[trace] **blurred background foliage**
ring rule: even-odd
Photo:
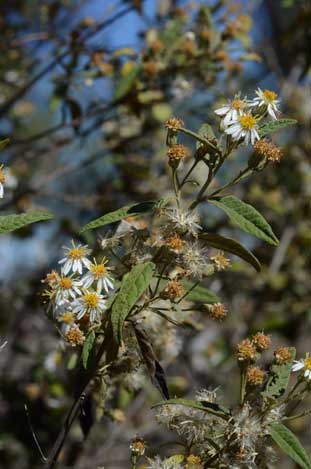
[[[173,344],[171,357],[160,357],[166,369],[171,393],[179,396],[190,395],[202,387],[220,387],[228,402],[235,398],[238,376],[228,383],[227,375],[235,369],[234,350],[237,342],[251,332],[263,329],[273,335],[274,345],[294,345],[301,355],[310,345],[310,234],[308,199],[310,195],[311,177],[308,157],[310,153],[310,3],[302,0],[201,1],[155,0],[50,0],[11,0],[0,5],[0,138],[10,138],[10,143],[1,154],[1,161],[10,168],[9,187],[0,206],[2,214],[44,207],[56,213],[54,221],[21,230],[0,240],[0,270],[1,296],[0,337],[9,343],[0,355],[1,383],[0,406],[0,467],[24,469],[40,466],[40,456],[34,444],[24,405],[28,405],[32,423],[43,450],[47,452],[57,434],[74,389],[74,372],[70,370],[72,357],[62,349],[55,329],[45,316],[39,295],[42,288],[40,280],[59,258],[61,246],[71,238],[78,238],[79,227],[97,216],[130,202],[157,198],[169,193],[168,168],[165,161],[165,133],[163,122],[172,115],[180,116],[189,128],[198,129],[204,122],[215,123],[213,108],[240,90],[243,96],[259,87],[277,90],[282,100],[284,115],[297,119],[299,124],[279,134],[277,143],[285,148],[282,162],[238,186],[238,194],[262,212],[280,239],[277,249],[243,236],[242,241],[252,249],[264,266],[260,275],[235,258],[231,270],[221,274],[208,286],[224,299],[230,311],[229,319],[220,325],[203,318],[194,318],[192,327],[181,333],[184,345],[176,358],[179,338]],[[149,441],[151,451],[174,437],[158,429],[149,406],[160,398],[146,378],[142,385],[130,382],[119,383],[85,443],[78,425],[74,429],[59,467],[128,467],[129,441],[137,432]],[[217,211],[205,213],[202,209],[203,224],[211,231],[233,236],[234,229]],[[300,419],[294,424],[305,446],[310,448],[310,419]],[[246,154],[241,152],[218,178],[225,179],[227,174],[237,171]],[[95,246],[99,232],[80,239]],[[292,464],[284,461],[284,467],[293,468]]]

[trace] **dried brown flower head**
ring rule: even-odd
[[[181,239],[179,235],[177,234],[175,234],[167,238],[165,245],[170,249],[174,251],[181,252],[185,244],[185,241]]]
[[[176,131],[178,130],[184,126],[184,122],[180,119],[175,117],[171,117],[173,118],[169,118],[165,123],[165,127],[170,130]]]
[[[179,164],[179,162],[189,156],[190,152],[189,148],[181,144],[175,144],[168,148],[167,153],[167,154],[169,161],[170,166],[175,166]]]
[[[188,456],[186,460],[186,469],[203,469],[204,465],[204,464],[202,460],[199,456],[193,455],[192,454]]]
[[[145,452],[146,448],[146,444],[144,440],[141,438],[137,437],[133,439],[130,445],[131,452],[135,454],[135,456],[143,456]]]
[[[263,370],[258,367],[254,366],[247,368],[247,383],[251,385],[252,386],[258,386],[262,385],[265,378],[265,374],[266,374]]]
[[[254,148],[255,154],[260,155],[258,156],[265,157],[268,161],[275,162],[279,162],[281,159],[283,155],[282,149],[277,146],[272,142],[267,140],[268,139],[260,139],[254,144]]]
[[[167,284],[162,293],[163,298],[168,298],[166,299],[174,300],[177,298],[182,296],[184,292],[182,285],[178,282],[174,280],[172,280]]]
[[[144,62],[143,67],[145,74],[150,78],[152,78],[156,76],[159,70],[159,63],[155,61],[151,61],[147,62]]]
[[[288,362],[292,359],[292,355],[291,350],[287,347],[280,347],[274,351],[274,353],[275,359],[278,364],[283,364]]]
[[[237,355],[238,361],[251,361],[255,359],[257,355],[257,353],[256,349],[251,340],[247,339],[245,339],[237,345]]]
[[[206,305],[207,308],[210,316],[214,319],[220,321],[225,319],[227,315],[228,311],[224,304],[220,303],[216,303],[211,305]]]
[[[65,337],[66,337],[67,342],[71,344],[69,345],[75,346],[79,345],[83,345],[85,338],[84,334],[77,325],[75,325],[68,330]]]
[[[267,335],[262,332],[259,332],[255,334],[252,339],[253,342],[260,351],[265,350],[266,350],[270,347],[271,343],[271,341],[270,336]]]
[[[215,255],[211,257],[211,259],[214,263],[216,268],[216,270],[220,271],[226,269],[230,264],[230,259],[229,259],[224,256],[224,252],[220,251]]]

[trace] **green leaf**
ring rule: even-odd
[[[124,275],[120,288],[112,307],[111,315],[111,319],[113,334],[115,341],[118,345],[121,344],[123,324],[135,303],[138,300],[149,285],[154,272],[155,266],[152,262],[146,262],[148,263],[139,264],[133,267],[131,271]]]
[[[16,214],[0,216],[0,234],[5,234],[16,230],[33,223],[46,220],[49,220],[53,218],[53,214],[49,212],[39,211],[35,211],[22,214]]]
[[[112,212],[110,212],[98,218],[93,220],[80,229],[80,233],[83,233],[89,230],[95,229],[121,220],[130,216],[135,216],[144,213],[152,211],[156,206],[158,202],[150,201],[149,202],[137,203],[130,204]]]
[[[274,423],[270,424],[269,433],[272,438],[283,451],[303,469],[311,469],[311,462],[309,457],[297,438],[287,427],[280,423]]]
[[[227,196],[222,198],[208,201],[213,205],[214,205],[223,210],[236,225],[244,231],[261,239],[272,245],[278,245],[278,240],[271,227],[260,213],[252,206],[242,201],[234,196]]]
[[[174,467],[180,464],[185,460],[185,456],[181,454],[177,454],[177,455],[170,456],[169,458],[165,459],[164,464],[165,462],[165,467],[167,464],[167,467]]]
[[[202,286],[198,285],[196,285],[185,298],[186,300],[194,302],[203,303],[215,303],[220,302],[220,298],[215,294],[208,289]],[[189,281],[183,280],[181,283],[185,292],[191,288],[194,284],[194,283]]]
[[[280,119],[271,121],[262,125],[259,129],[259,133],[260,137],[262,137],[268,134],[274,133],[275,132],[290,125],[295,125],[297,122],[297,120],[288,118],[283,118],[285,119]]]
[[[11,139],[7,138],[5,139],[0,141],[0,151],[5,148],[8,144],[10,140]]]
[[[91,352],[94,345],[95,339],[96,338],[95,333],[94,331],[91,331],[87,336],[85,341],[83,345],[82,356],[82,360],[84,368],[87,369],[89,358]]]
[[[199,135],[205,139],[209,140],[213,140],[215,139],[215,135],[213,130],[210,124],[206,123],[200,127],[200,128],[198,132]],[[197,140],[196,147],[197,149],[203,144]]]
[[[131,89],[137,77],[141,71],[142,69],[141,65],[137,65],[127,74],[123,77],[121,77],[117,84],[114,95],[114,100],[119,100],[123,98]]]
[[[229,410],[215,403],[187,399],[181,398],[175,398],[177,399],[172,399],[160,402],[152,407],[156,407],[166,405],[179,405],[196,409],[200,410],[206,413],[211,413],[211,414],[224,419],[227,420],[229,419],[231,414]]]
[[[213,247],[224,251],[229,252],[239,257],[244,260],[250,264],[259,272],[261,268],[261,265],[259,261],[251,252],[238,242],[236,240],[219,235],[215,234],[205,233],[204,232],[199,234],[199,239],[206,241],[208,245]]]
[[[280,364],[276,364],[272,365],[271,370],[270,377],[268,381],[264,391],[262,393],[263,399],[272,399],[274,400],[279,397],[285,392],[288,385],[289,380],[291,372],[293,361],[295,357],[296,352],[295,348],[291,348],[291,359],[286,363]]]

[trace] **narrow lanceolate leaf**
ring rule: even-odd
[[[289,380],[291,372],[292,365],[295,358],[296,351],[294,347],[290,349],[291,355],[291,359],[286,363],[280,364],[276,364],[272,365],[271,370],[270,377],[266,385],[265,389],[262,393],[263,398],[269,400],[269,399],[274,400],[281,396],[285,392],[288,385]]]
[[[136,216],[142,213],[148,212],[153,210],[152,209],[156,207],[157,203],[158,202],[150,201],[149,202],[135,203],[125,206],[117,210],[108,213],[90,222],[81,229],[79,233],[83,233],[89,230],[95,229],[121,220],[130,216]]]
[[[7,138],[0,141],[0,151],[5,148],[8,144],[10,140],[11,139]]]
[[[271,121],[262,125],[259,129],[259,133],[260,137],[264,137],[264,136],[275,132],[290,125],[293,125],[297,123],[297,120],[288,118],[283,118],[285,119],[280,119]]]
[[[220,298],[214,293],[212,292],[208,289],[204,287],[199,285],[195,286],[191,291],[192,286],[193,287],[194,283],[189,281],[181,281],[181,283],[185,292],[191,290],[188,295],[185,298],[186,300],[194,302],[203,303],[215,303],[220,302]]]
[[[152,262],[146,262],[148,263],[139,264],[133,267],[131,271],[124,275],[120,288],[112,307],[111,316],[112,329],[115,342],[119,345],[122,339],[122,334],[123,324],[134,305],[144,292],[149,285],[153,275],[155,266]]]
[[[228,420],[231,414],[229,410],[215,403],[206,402],[180,398],[170,399],[159,403],[152,407],[156,407],[164,405],[179,405],[184,406],[190,408],[197,409],[202,411],[219,417],[223,419]]]
[[[84,368],[87,369],[88,365],[89,357],[91,352],[94,345],[95,339],[95,333],[96,332],[92,331],[87,336],[83,346],[82,355],[82,360]]]
[[[278,240],[271,227],[260,213],[252,206],[233,196],[227,196],[225,197],[208,201],[212,204],[223,210],[236,225],[244,231],[265,241],[270,244],[274,245],[278,245]]]
[[[0,216],[0,234],[5,234],[14,231],[30,224],[41,221],[49,220],[53,218],[53,214],[49,212],[39,211],[34,211],[29,213],[8,215]]]
[[[141,66],[137,65],[127,74],[123,77],[121,77],[117,85],[115,90],[114,97],[115,100],[119,100],[123,98],[131,89],[133,85],[141,70]]]
[[[199,233],[199,238],[204,241],[210,246],[233,254],[239,257],[247,262],[251,265],[258,271],[260,271],[261,267],[259,260],[247,249],[237,241],[233,239],[221,236],[221,235],[206,233]]]
[[[144,330],[136,324],[134,328],[136,337],[141,353],[143,359],[150,375],[152,383],[159,389],[164,399],[169,399],[169,393],[167,385],[164,371],[157,359],[150,340],[145,330]]]
[[[270,435],[280,448],[285,453],[293,460],[303,469],[311,469],[311,462],[309,457],[297,438],[287,427],[280,423],[274,422],[269,427],[269,431]]]

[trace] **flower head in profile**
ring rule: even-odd
[[[87,245],[80,245],[82,244],[75,245],[74,241],[71,242],[72,246],[70,247],[63,247],[66,253],[65,257],[60,260],[58,264],[63,264],[62,271],[64,275],[67,275],[71,270],[73,273],[77,272],[82,275],[83,268],[86,267],[86,268],[90,265],[90,261],[87,257],[91,251]]]
[[[4,189],[5,179],[6,181],[5,175],[3,169],[3,164],[1,164],[0,167],[0,198],[3,198],[4,196]]]
[[[223,122],[226,126],[230,124],[230,122],[235,121],[237,120],[239,116],[243,114],[244,111],[247,106],[247,102],[243,99],[239,99],[237,96],[236,98],[228,102],[226,105],[219,108],[214,111],[216,114],[224,118]]]
[[[295,371],[300,371],[304,370],[303,376],[307,379],[311,381],[311,358],[309,353],[306,353],[306,354],[305,358],[298,361],[294,359],[294,363],[292,367],[292,371],[297,372]]]
[[[100,319],[102,313],[106,308],[106,303],[104,299],[103,295],[100,294],[94,291],[89,290],[85,290],[83,295],[75,300],[72,305],[73,312],[77,315],[78,320],[82,318],[85,314],[89,314],[90,320],[91,323],[95,321],[96,319]]]
[[[259,87],[256,91],[256,97],[250,102],[250,106],[252,106],[265,107],[268,113],[273,119],[277,119],[277,115],[276,115],[279,111],[278,106],[280,102],[277,98],[278,94],[273,91],[267,89],[263,90],[262,91]]]
[[[244,141],[247,146],[250,142],[253,146],[256,141],[260,139],[258,132],[258,126],[257,119],[250,113],[244,113],[239,115],[236,120],[230,122],[228,126],[225,130],[225,134],[226,133],[230,135],[234,141],[244,140]]]
[[[103,258],[101,262],[97,263],[95,259],[87,268],[88,272],[83,276],[82,281],[84,285],[87,289],[91,287],[93,283],[97,283],[96,288],[97,293],[101,293],[104,289],[108,294],[109,289],[113,289],[114,285],[112,279],[109,274],[109,269],[106,265],[108,261],[107,259]]]
[[[72,311],[68,310],[66,311],[65,311],[57,317],[57,321],[60,322],[62,327],[61,328],[64,335],[66,335],[69,329],[75,325],[76,316],[75,315]]]

